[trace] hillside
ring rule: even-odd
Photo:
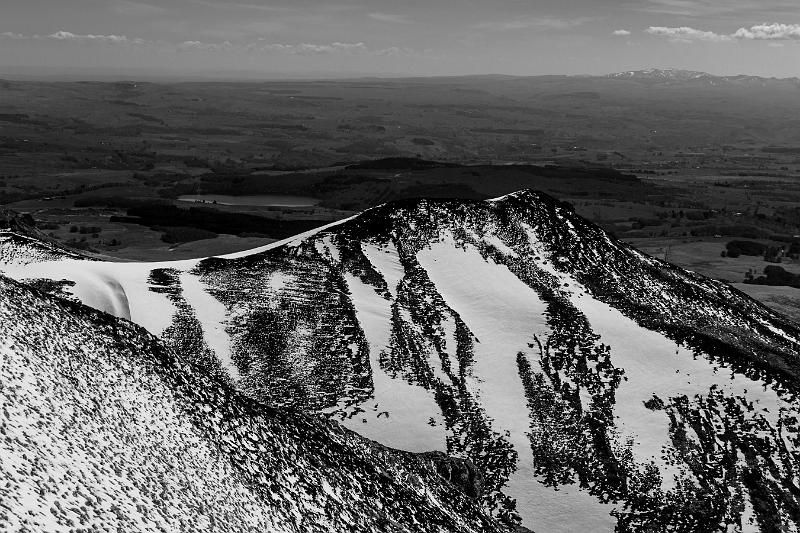
[[[438,450],[470,459],[483,476],[482,507],[503,521],[542,531],[642,531],[660,528],[678,531],[793,531],[800,522],[795,474],[800,466],[796,396],[800,374],[800,331],[784,319],[731,287],[653,259],[618,241],[541,192],[523,191],[489,201],[410,200],[383,205],[341,222],[263,248],[223,257],[164,263],[110,263],[67,258],[26,264],[21,244],[6,240],[4,273],[25,282],[59,281],[60,293],[144,326],[179,354],[249,396],[271,406],[319,412],[382,444],[410,451]]]
[[[469,464],[434,454],[416,455],[387,449],[326,421],[286,409],[276,410],[247,399],[136,326],[79,305],[54,299],[0,276],[0,479],[3,489],[0,529],[7,531],[254,531],[287,532],[310,531],[475,532],[504,531],[480,512],[471,497],[481,486]],[[445,481],[444,476],[462,485],[458,488]]]

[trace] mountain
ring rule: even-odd
[[[277,410],[244,397],[225,382],[211,377],[195,361],[184,359],[138,326],[74,303],[56,299],[0,276],[0,479],[3,489],[0,529],[7,531],[300,531],[493,532],[506,530],[481,513],[473,498],[480,492],[480,478],[469,463],[439,454],[413,454],[385,448],[325,420],[286,409]]]
[[[531,190],[487,201],[412,200],[383,205],[346,220],[250,252],[188,261],[156,263],[114,263],[73,259],[25,261],[27,243],[0,237],[0,257],[11,257],[0,268],[7,275],[144,326],[179,356],[262,405],[319,413],[381,444],[413,452],[436,450],[468,459],[482,476],[481,507],[505,525],[519,524],[537,531],[783,531],[800,526],[798,386],[800,375],[800,332],[793,324],[733,288],[642,254],[576,215],[568,205]]]
[[[621,72],[608,74],[607,78],[618,80],[633,80],[669,83],[701,82],[710,85],[742,85],[746,86],[789,85],[800,86],[800,78],[767,78],[749,75],[719,76],[699,71],[675,69],[663,69],[651,68],[642,70]]]
[[[663,69],[652,68],[643,70],[619,72],[607,75],[608,78],[622,79],[646,79],[669,80],[685,80],[705,78],[713,78],[714,76],[705,72],[675,69]]]

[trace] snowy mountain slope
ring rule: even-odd
[[[33,237],[16,232],[0,230],[0,265],[25,265],[39,262],[52,261],[71,258],[76,259],[88,259],[80,255]]]
[[[652,259],[615,240],[552,198],[526,190],[490,202],[406,201],[372,209],[352,219],[248,254],[177,263],[121,264],[67,260],[4,268],[16,279],[74,280],[73,293],[85,302],[141,323],[180,352],[264,403],[325,413],[348,427],[383,444],[415,451],[437,449],[470,459],[484,473],[483,507],[502,520],[541,531],[636,530],[716,531],[795,530],[800,519],[797,404],[800,332],[787,321],[730,287]],[[88,288],[118,284],[127,304],[108,305]]]
[[[628,80],[679,85],[683,85],[693,82],[711,86],[725,85],[730,86],[737,85],[747,87],[782,86],[790,88],[800,86],[800,78],[769,78],[745,75],[721,76],[713,75],[705,72],[676,69],[663,69],[651,68],[643,70],[618,72],[606,75],[606,78],[618,80]]]
[[[627,71],[609,74],[605,77],[615,79],[635,79],[658,80],[684,80],[707,79],[715,78],[712,75],[704,72],[675,69],[661,69],[652,68],[636,71]]]
[[[195,362],[184,360],[140,328],[73,303],[51,298],[0,276],[0,494],[0,528],[4,531],[265,531],[276,532],[385,531],[474,532],[504,531],[479,511],[473,498],[481,482],[467,463],[435,455],[416,455],[387,449],[317,417],[265,407],[238,394],[225,383],[207,375]],[[461,482],[462,490],[445,481],[442,476]]]

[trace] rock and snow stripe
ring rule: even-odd
[[[389,349],[391,329],[391,303],[376,293],[373,288],[365,284],[357,277],[347,274],[345,276],[357,317],[366,337],[369,347],[374,389],[373,398],[361,406],[362,412],[342,421],[343,425],[367,437],[372,438],[392,447],[409,451],[444,450],[446,434],[441,412],[431,392],[418,385],[413,385],[391,377],[382,369],[379,361],[381,352]]]
[[[463,250],[455,246],[448,236],[418,253],[417,258],[448,305],[457,312],[479,341],[475,345],[475,363],[470,381],[496,432],[509,432],[509,439],[518,454],[517,470],[508,481],[507,493],[517,500],[519,511],[527,527],[543,531],[613,531],[615,522],[610,516],[611,507],[601,504],[593,497],[575,487],[562,487],[557,491],[536,480],[533,474],[533,458],[528,437],[530,426],[524,389],[518,375],[516,356],[521,351],[527,351],[534,335],[546,336],[548,331],[544,313],[546,308],[535,292],[521,281],[503,265],[487,262],[474,247],[468,246]]]

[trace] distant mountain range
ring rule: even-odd
[[[0,233],[0,275],[0,308],[3,420],[0,479],[12,479],[17,497],[0,517],[0,524],[15,528],[32,506],[37,519],[84,520],[90,525],[108,517],[135,516],[137,523],[168,528],[203,517],[225,524],[276,523],[275,530],[336,531],[362,530],[387,531],[500,531],[521,526],[538,531],[790,531],[800,526],[800,404],[800,329],[731,287],[651,258],[618,241],[549,196],[527,190],[488,201],[412,200],[381,205],[354,217],[250,252],[180,262],[118,263],[82,259],[14,231]],[[175,499],[172,506],[148,515],[161,489]],[[122,494],[108,493],[111,480],[125,482]],[[175,464],[172,449],[193,451]],[[103,444],[90,456],[86,438]],[[55,505],[50,490],[68,494]],[[117,512],[102,506],[120,497]]]
[[[606,76],[607,78],[625,80],[642,80],[672,82],[701,81],[712,83],[723,83],[758,84],[782,82],[788,82],[796,84],[800,84],[800,79],[795,77],[791,78],[768,78],[748,75],[720,76],[710,74],[705,72],[688,70],[674,69],[663,69],[652,68],[648,69],[613,73]]]

